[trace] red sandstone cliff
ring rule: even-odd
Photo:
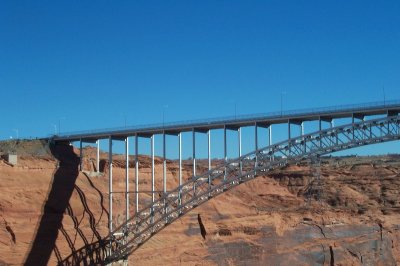
[[[362,157],[339,159],[324,159],[320,168],[306,164],[290,167],[265,177],[259,177],[209,201],[166,228],[132,254],[129,259],[132,264],[149,265],[159,264],[170,265],[330,265],[394,265],[400,261],[400,212],[400,157]],[[72,149],[65,146],[49,151],[40,143],[29,143],[19,143],[18,165],[13,167],[0,159],[0,264],[20,265],[26,261],[33,265],[48,255],[48,265],[53,265],[84,245],[96,241],[107,234],[108,188],[107,176],[90,177],[77,171],[77,158]],[[115,191],[123,191],[124,187],[124,162],[122,156],[115,156],[114,187]],[[149,159],[142,156],[140,188],[145,190],[150,187]],[[116,223],[123,221],[124,197],[116,196],[114,211]],[[177,182],[176,165],[170,160],[168,175],[168,188],[174,187]],[[85,169],[90,170],[93,166],[94,151],[87,147],[84,154]],[[201,237],[197,214],[201,214],[202,222],[207,231],[206,240]],[[162,166],[158,160],[155,173],[162,174]],[[315,181],[316,171],[320,171],[321,183]],[[134,164],[129,164],[132,177],[134,172]],[[188,161],[185,172],[190,173],[190,166]],[[103,167],[107,165],[106,156],[103,156]],[[144,205],[147,199],[144,194],[141,201]],[[156,184],[161,189],[161,178]],[[134,188],[133,179],[130,187]]]

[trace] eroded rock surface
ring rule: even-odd
[[[261,176],[219,196],[200,206],[166,228],[143,245],[130,256],[129,260],[132,265],[201,265],[395,265],[400,262],[400,173],[400,158],[396,156],[372,157],[324,158],[319,167],[306,162]],[[60,171],[60,158],[51,157],[43,143],[29,144],[25,143],[27,152],[21,154],[16,167],[0,161],[1,192],[0,197],[0,265],[21,265],[27,260],[40,224],[40,243],[46,243],[47,239],[54,239],[48,264],[55,265],[84,245],[89,245],[107,234],[108,216],[108,175],[90,175],[80,172]],[[74,186],[70,187],[69,202],[61,213],[62,217],[59,229],[46,233],[43,223],[49,197],[56,199],[64,192],[54,191],[55,176],[60,183],[75,178]],[[123,156],[114,155],[114,191],[124,191],[125,165]],[[139,187],[143,192],[151,189],[151,174],[149,160],[146,156],[142,156]],[[125,198],[123,194],[115,194],[113,223],[118,224],[124,221]],[[94,159],[96,155],[94,148],[87,147],[84,151],[83,165],[87,171],[95,171]],[[168,189],[174,188],[178,183],[176,161],[168,161]],[[206,239],[202,237],[198,219],[198,213],[207,232]],[[156,176],[162,176],[162,160],[156,160]],[[151,194],[145,193],[140,196],[141,206],[149,202]],[[189,161],[184,163],[184,176],[189,176],[191,165]],[[101,154],[103,167],[107,172],[107,154]],[[156,190],[162,190],[162,177],[156,180]],[[134,164],[130,163],[130,171],[134,177]],[[199,171],[206,169],[200,160]],[[134,189],[133,177],[129,186]],[[12,147],[21,152],[23,147]],[[76,160],[76,156],[72,156],[70,160]],[[5,150],[8,145],[1,145]]]

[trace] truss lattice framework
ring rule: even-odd
[[[152,205],[146,207],[133,216],[128,222],[118,227],[100,244],[95,244],[96,247],[89,247],[83,248],[81,253],[89,254],[100,248],[103,249],[102,254],[107,250],[106,262],[116,261],[127,257],[135,250],[154,235],[183,215],[212,198],[240,184],[272,170],[280,168],[289,164],[293,164],[311,156],[328,154],[334,152],[372,144],[396,140],[400,139],[400,115],[381,118],[335,127],[290,139],[252,152],[218,167],[202,175],[194,177],[189,181],[162,196]],[[82,258],[84,261],[84,256],[75,254],[64,261],[69,265],[72,259]]]

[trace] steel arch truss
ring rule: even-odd
[[[242,183],[252,179],[259,175],[297,162],[312,156],[328,154],[334,152],[372,144],[396,140],[400,139],[400,116],[390,116],[331,128],[300,136],[260,149],[234,160],[229,161],[222,165],[202,175],[195,176],[181,186],[163,195],[152,205],[146,207],[132,217],[127,223],[120,226],[105,239],[108,252],[106,262],[111,262],[126,258],[136,249],[154,235],[183,215],[212,198]]]
[[[400,139],[400,116],[393,116],[344,125],[293,138],[286,141],[269,146],[231,161],[200,176],[196,176],[181,186],[170,192],[165,194],[152,205],[142,210],[138,213],[125,224],[119,227],[115,232],[124,232],[119,236],[110,236],[111,254],[106,260],[113,261],[126,257],[133,251],[159,231],[189,211],[221,193],[255,177],[262,172],[267,172],[301,160],[311,156],[328,154],[334,152],[372,144]]]
[[[399,139],[399,115],[392,117],[387,117],[380,119],[370,120],[332,128],[298,137],[267,147],[261,151],[261,155],[257,156],[262,160],[268,158],[284,158],[297,161],[314,154],[318,154],[322,155],[334,152],[377,143],[390,141]]]

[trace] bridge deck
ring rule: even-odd
[[[330,121],[333,119],[353,117],[361,119],[365,116],[377,115],[396,114],[400,113],[400,101],[387,101],[352,105],[347,105],[319,108],[290,111],[277,112],[262,114],[247,115],[209,119],[159,124],[131,127],[103,129],[86,131],[62,133],[51,137],[54,141],[80,141],[93,142],[99,139],[104,139],[111,136],[114,138],[124,138],[137,135],[141,137],[147,137],[165,132],[167,134],[176,134],[194,130],[198,132],[206,131],[212,129],[220,129],[225,127],[231,129],[235,129],[241,127],[257,125],[261,127],[267,127],[273,124],[291,123],[296,124],[306,121],[317,121],[315,120]]]

